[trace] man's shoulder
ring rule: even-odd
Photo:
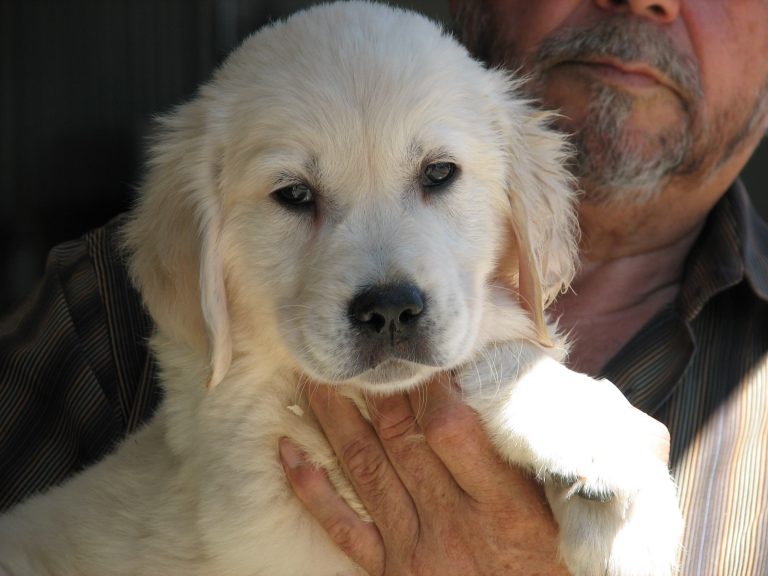
[[[76,239],[56,246],[50,252],[45,271],[37,287],[11,315],[0,321],[0,414],[4,423],[0,446],[0,510],[32,493],[56,483],[100,458],[112,449],[118,440],[150,417],[159,401],[160,393],[154,374],[154,364],[147,345],[151,322],[128,275],[125,256],[119,246],[121,217]],[[57,455],[52,461],[46,454]]]
[[[142,304],[140,296],[130,281],[125,256],[120,247],[119,236],[123,217],[118,217],[102,227],[91,231],[79,238],[57,245],[50,251],[44,273],[36,287],[18,307],[0,321],[0,382],[9,387],[26,381],[35,388],[54,375],[60,383],[69,377],[93,380],[116,403],[120,394],[114,388],[120,382],[138,381],[148,366],[147,340],[151,331],[151,321]],[[79,366],[78,374],[66,375],[65,367]]]

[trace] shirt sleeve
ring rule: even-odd
[[[106,455],[119,440],[151,416],[160,396],[154,375],[154,364],[145,344],[152,326],[137,293],[130,284],[116,239],[119,224],[117,220],[79,239],[58,246],[50,252],[44,275],[35,290],[21,306],[0,322],[0,510],[4,510],[29,495],[56,484]]]

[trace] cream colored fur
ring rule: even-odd
[[[288,436],[305,447],[350,503],[363,511],[306,405],[301,374],[329,383],[359,400],[362,394],[384,394],[418,385],[439,370],[456,369],[466,401],[478,410],[502,456],[533,471],[544,484],[560,528],[564,559],[577,576],[671,575],[681,528],[674,487],[666,469],[619,416],[627,401],[612,387],[563,368],[564,342],[544,320],[544,307],[569,284],[577,257],[572,185],[562,166],[566,151],[561,138],[546,128],[549,118],[518,97],[515,81],[502,71],[483,68],[455,41],[421,16],[373,4],[354,2],[317,7],[259,31],[242,45],[192,100],[161,120],[151,152],[148,174],[124,237],[132,275],[157,325],[151,344],[161,369],[166,398],[153,420],[98,464],[59,487],[23,503],[0,519],[0,573],[26,576],[354,575],[358,570],[333,545],[292,494],[277,459],[277,439]],[[348,304],[361,287],[410,280],[427,296],[418,362],[393,358],[376,367],[355,354],[359,334],[349,326]],[[315,192],[314,208],[301,212],[280,204],[273,191],[303,181]],[[439,191],[425,190],[420,182],[425,165],[442,161],[458,165],[456,179]],[[607,502],[584,499],[576,492],[606,496]],[[572,490],[563,487],[563,478],[577,481]]]

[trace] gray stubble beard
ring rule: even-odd
[[[749,116],[738,118],[739,110],[723,111],[706,126],[695,118],[702,92],[699,73],[695,64],[678,54],[665,36],[650,25],[634,24],[629,19],[606,21],[588,29],[568,31],[556,38],[547,40],[526,63],[515,56],[514,39],[504,38],[479,0],[464,0],[458,4],[457,21],[462,38],[474,56],[493,64],[501,64],[513,70],[524,67],[528,70],[527,96],[540,100],[546,79],[547,61],[591,53],[609,55],[626,59],[642,57],[658,67],[685,89],[691,101],[681,103],[681,121],[656,133],[655,138],[639,144],[626,126],[634,103],[632,96],[596,81],[591,84],[592,101],[585,119],[579,127],[562,127],[572,134],[575,154],[571,169],[580,180],[585,200],[606,204],[642,204],[655,198],[671,178],[692,175],[706,165],[713,170],[729,159],[743,141],[759,127],[768,130],[768,77]]]
[[[532,76],[527,88],[534,97],[541,97],[548,75],[558,64],[583,60],[598,56],[608,56],[624,61],[646,61],[667,75],[683,92],[676,97],[679,113],[676,120],[652,133],[634,134],[629,119],[640,97],[632,95],[597,80],[582,78],[591,96],[585,118],[573,130],[572,140],[576,153],[572,169],[581,182],[585,200],[600,204],[643,204],[656,197],[670,178],[693,174],[699,167],[696,144],[700,137],[694,115],[702,94],[698,71],[692,62],[678,54],[664,33],[642,21],[623,18],[603,21],[583,29],[568,29],[545,40],[526,64]]]
[[[653,199],[671,176],[680,176],[694,172],[698,164],[691,153],[693,146],[693,139],[689,122],[682,122],[663,128],[651,141],[635,138],[627,126],[633,106],[633,97],[605,85],[595,85],[592,89],[592,95],[586,119],[573,134],[571,139],[576,153],[571,168],[581,184],[585,200],[602,205],[621,204],[643,204]]]

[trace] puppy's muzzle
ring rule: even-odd
[[[435,361],[433,342],[435,331],[434,318],[430,318],[428,296],[414,283],[402,282],[383,284],[366,287],[353,296],[349,303],[347,311],[352,347],[347,351],[358,372],[375,371],[374,381],[386,381],[411,377],[414,364],[433,365]],[[406,369],[403,363],[412,366]]]

